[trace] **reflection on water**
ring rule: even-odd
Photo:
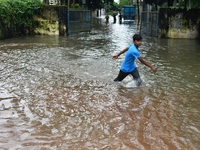
[[[114,83],[113,80],[118,73],[121,62],[123,59],[123,54],[118,60],[114,61],[111,58],[112,55],[127,46],[132,42],[132,35],[137,32],[135,23],[113,24],[111,21],[108,25],[101,19],[93,21],[100,24],[94,26],[90,33],[82,33],[73,35],[68,37],[46,36],[40,36],[22,37],[0,41],[0,71],[1,75],[0,82],[0,149],[59,149],[82,150],[90,149],[107,150],[118,150],[167,149],[196,150],[200,149],[199,141],[200,137],[200,109],[199,111],[200,87],[200,63],[200,46],[199,41],[194,40],[172,39],[160,39],[144,37],[143,44],[140,49],[143,57],[158,68],[158,72],[154,74],[146,67],[137,62],[139,72],[140,72],[143,82],[142,87],[136,88],[130,76],[121,83]]]

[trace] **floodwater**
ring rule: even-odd
[[[113,80],[118,74],[119,68],[124,56],[122,54],[118,60],[112,60],[111,56],[129,45],[132,41],[132,35],[137,32],[135,22],[126,22],[113,24],[111,19],[107,25],[104,18],[99,18],[93,21],[94,25],[90,33],[80,33],[72,35],[68,37],[56,36],[30,36],[8,39],[0,41],[0,149],[3,150],[200,150],[200,109],[200,43],[198,40],[178,39],[160,39],[143,36],[143,44],[140,48],[141,55],[149,62],[157,67],[158,71],[154,73],[147,67],[137,61],[137,66],[143,82],[141,87],[136,87],[131,77],[127,77],[122,83],[114,83]]]

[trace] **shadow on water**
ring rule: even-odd
[[[142,56],[147,60],[158,68],[158,72],[154,74],[146,67],[137,62],[139,72],[140,72],[143,82],[142,86],[137,88],[132,81],[131,77],[127,77],[122,83],[114,83],[113,80],[118,73],[120,65],[123,59],[123,55],[118,59],[114,61],[111,58],[112,55],[129,45],[132,41],[132,35],[137,32],[135,23],[111,23],[106,24],[102,17],[92,21],[94,22],[91,33],[81,33],[72,35],[68,37],[50,36],[32,36],[22,37],[0,41],[0,58],[1,62],[0,71],[1,75],[0,82],[0,149],[74,149],[78,150],[95,149],[116,150],[167,149],[196,150],[200,149],[199,143],[200,133],[199,119],[200,115],[199,106],[200,91],[199,90],[200,59],[199,42],[195,40],[173,39],[158,39],[143,36],[143,44],[140,49]]]

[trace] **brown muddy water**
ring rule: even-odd
[[[137,32],[135,22],[113,23],[106,24],[101,17],[93,22],[95,23],[90,33],[81,33],[72,35],[68,37],[56,36],[29,36],[10,39],[0,41],[0,150],[200,150],[200,109],[200,43],[198,40],[176,39],[158,39],[144,36],[143,40],[143,44],[140,48],[141,55],[149,62],[155,65],[159,70],[154,74],[150,69],[141,64],[137,60],[137,64],[143,83],[141,87],[136,87],[131,77],[127,77],[122,83],[114,83],[113,80],[117,75],[124,55],[115,61],[111,59],[112,55],[129,45],[132,41],[132,35]]]

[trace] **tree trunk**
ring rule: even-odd
[[[75,8],[75,0],[73,0],[73,8]]]
[[[185,0],[184,9],[187,9],[187,6],[188,0]]]
[[[174,0],[167,0],[168,4],[168,7],[173,6],[173,4]]]

